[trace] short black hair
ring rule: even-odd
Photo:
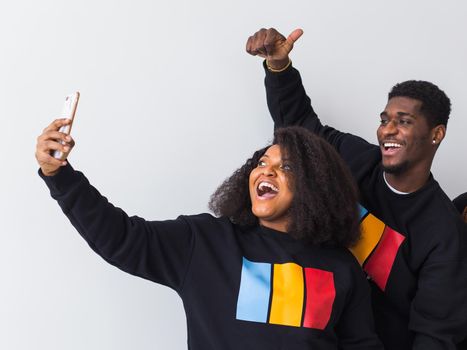
[[[453,202],[453,203],[458,211],[458,212],[462,214],[467,206],[467,192],[462,194],[461,194],[454,199]]]
[[[209,207],[216,215],[229,217],[232,222],[244,226],[258,225],[258,220],[252,212],[252,205],[249,192],[249,176],[252,170],[257,167],[260,159],[271,145],[279,145],[282,154],[286,156],[291,167],[290,184],[293,197],[288,213],[290,220],[287,230],[288,234],[297,239],[301,239],[312,244],[328,244],[348,247],[356,243],[360,236],[357,201],[357,190],[349,170],[333,147],[324,140],[302,127],[293,126],[276,129],[272,144],[255,152],[251,158],[228,178],[219,187],[211,197]]]
[[[445,93],[436,85],[430,82],[418,80],[410,80],[396,84],[391,90],[388,95],[388,100],[394,97],[407,97],[418,100],[422,102],[421,111],[426,118],[428,123],[431,128],[441,124],[447,127],[447,124],[451,110],[451,104],[450,100]]]

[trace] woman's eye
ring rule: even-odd
[[[281,164],[281,169],[285,171],[291,171],[292,169],[290,165],[288,164],[283,164],[282,166]]]
[[[257,167],[258,165],[258,167],[262,167],[266,166],[266,162],[263,160],[259,160],[258,163]]]

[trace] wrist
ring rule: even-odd
[[[44,176],[48,177],[56,175],[60,170],[60,168],[57,169],[53,171],[49,171],[42,168],[41,167],[41,171]]]
[[[266,65],[267,69],[271,72],[278,73],[284,71],[291,65],[291,61],[289,57],[286,58],[282,60],[266,60]]]

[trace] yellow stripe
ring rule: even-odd
[[[363,221],[361,224],[361,229],[362,235],[360,240],[355,246],[350,248],[351,251],[357,259],[362,266],[364,262],[376,246],[380,239],[384,231],[385,225],[384,223],[373,215],[369,214]]]
[[[273,291],[269,323],[299,327],[301,323],[304,293],[304,286],[303,271],[301,267],[294,263],[287,263],[283,264],[274,264],[273,281]]]

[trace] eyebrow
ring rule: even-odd
[[[417,116],[407,112],[397,112],[397,116],[399,117],[408,116],[413,118],[417,118]],[[384,111],[380,113],[380,116],[388,116],[388,113],[385,111]]]
[[[281,163],[291,160],[287,157],[283,158],[281,158],[281,162],[283,162]],[[264,157],[271,158],[266,154],[264,154],[264,155],[260,157],[260,159]]]

